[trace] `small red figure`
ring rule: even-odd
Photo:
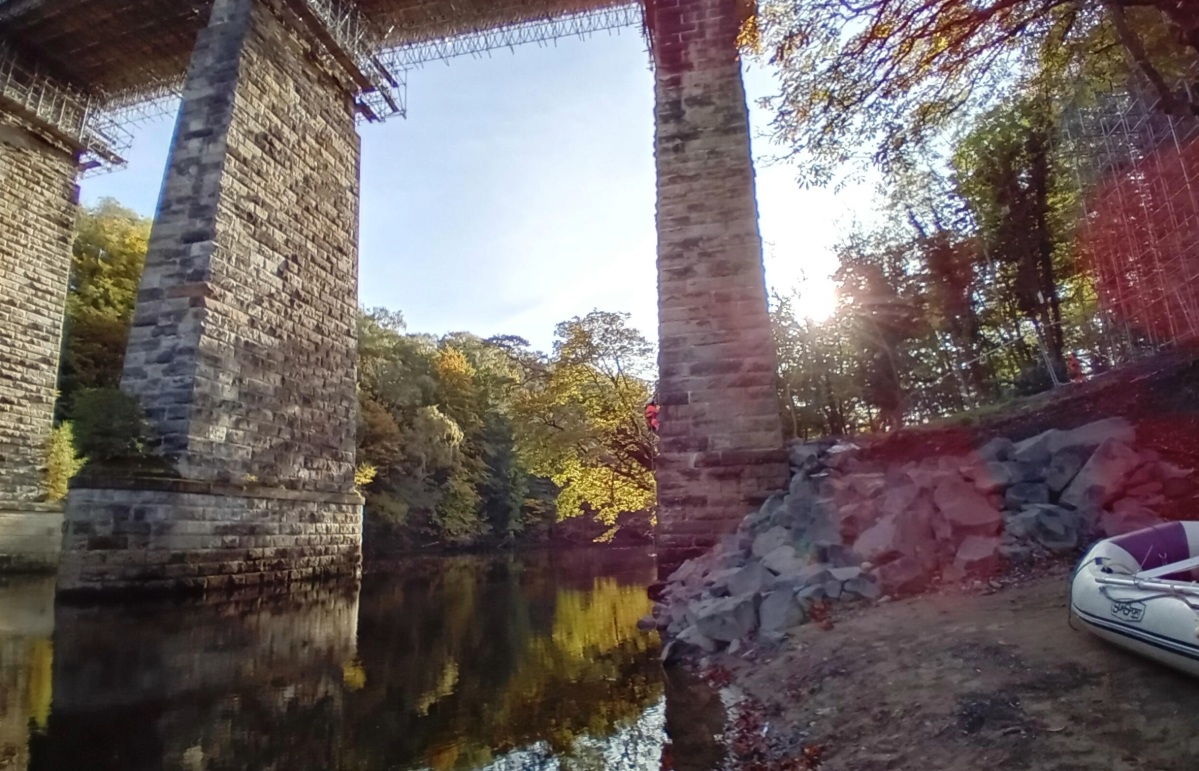
[[[659,429],[659,407],[653,400],[645,405],[645,419],[648,427],[652,432],[657,433]]]
[[[1071,352],[1067,357],[1066,365],[1068,376],[1072,382],[1081,382],[1083,379],[1082,365],[1075,353]]]

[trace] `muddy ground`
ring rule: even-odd
[[[723,656],[708,675],[743,692],[752,706],[740,717],[730,739],[732,768],[839,771],[975,771],[1001,769],[1044,771],[1189,771],[1199,768],[1199,682],[1111,646],[1069,624],[1066,600],[1067,566],[1049,568],[1050,574],[998,589],[954,590],[876,606],[835,611],[831,630],[812,623],[799,628],[777,653],[746,657]]]

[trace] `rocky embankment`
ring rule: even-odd
[[[991,578],[1011,567],[1077,551],[1097,537],[1116,535],[1158,522],[1155,509],[1168,500],[1193,493],[1192,472],[1165,462],[1152,450],[1137,450],[1134,426],[1116,417],[1069,430],[1050,430],[1019,442],[994,438],[967,455],[932,457],[900,464],[862,460],[853,445],[824,442],[797,444],[791,449],[792,479],[787,494],[774,496],[708,553],[684,563],[668,580],[651,620],[668,641],[662,654],[666,660],[725,649],[733,652],[750,643],[778,643],[794,625],[820,619],[829,601],[877,602],[921,592],[939,583]]]

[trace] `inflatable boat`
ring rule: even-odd
[[[1071,579],[1071,610],[1093,634],[1131,651],[1199,677],[1199,522],[1169,522],[1098,542],[1080,561]]]

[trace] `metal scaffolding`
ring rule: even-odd
[[[130,128],[176,110],[192,45],[207,13],[209,0],[0,0],[0,97],[4,104],[83,153],[85,173],[121,166],[130,141]],[[274,0],[276,6],[291,13],[315,41],[329,71],[344,74],[347,87],[354,96],[359,120],[375,122],[406,115],[407,70],[431,61],[484,54],[493,50],[552,41],[642,25],[642,4],[637,0],[460,0],[452,4],[430,0]],[[39,43],[41,34],[61,45],[61,59],[51,61],[56,70],[69,73],[71,80],[50,76],[44,67],[23,62],[5,38]]]
[[[1099,301],[1103,327],[1111,350],[1121,357],[1199,338],[1199,117],[1165,115],[1155,94],[1145,87],[1137,85],[1074,104],[1064,118],[1062,138],[1082,195],[1078,239],[1083,268],[1090,272]]]
[[[96,96],[74,88],[21,57],[12,46],[0,40],[0,107],[80,156],[82,170],[86,173],[94,169],[118,167],[125,162],[120,154],[129,148],[132,136],[103,109],[102,102]]]
[[[584,39],[595,33],[642,26],[643,7],[638,1],[525,21],[498,28],[485,28],[469,33],[420,41],[391,49],[387,54],[388,58],[402,68],[416,67],[431,61],[445,60],[461,56],[478,56],[490,51],[530,44],[544,45],[558,39],[573,37]]]

